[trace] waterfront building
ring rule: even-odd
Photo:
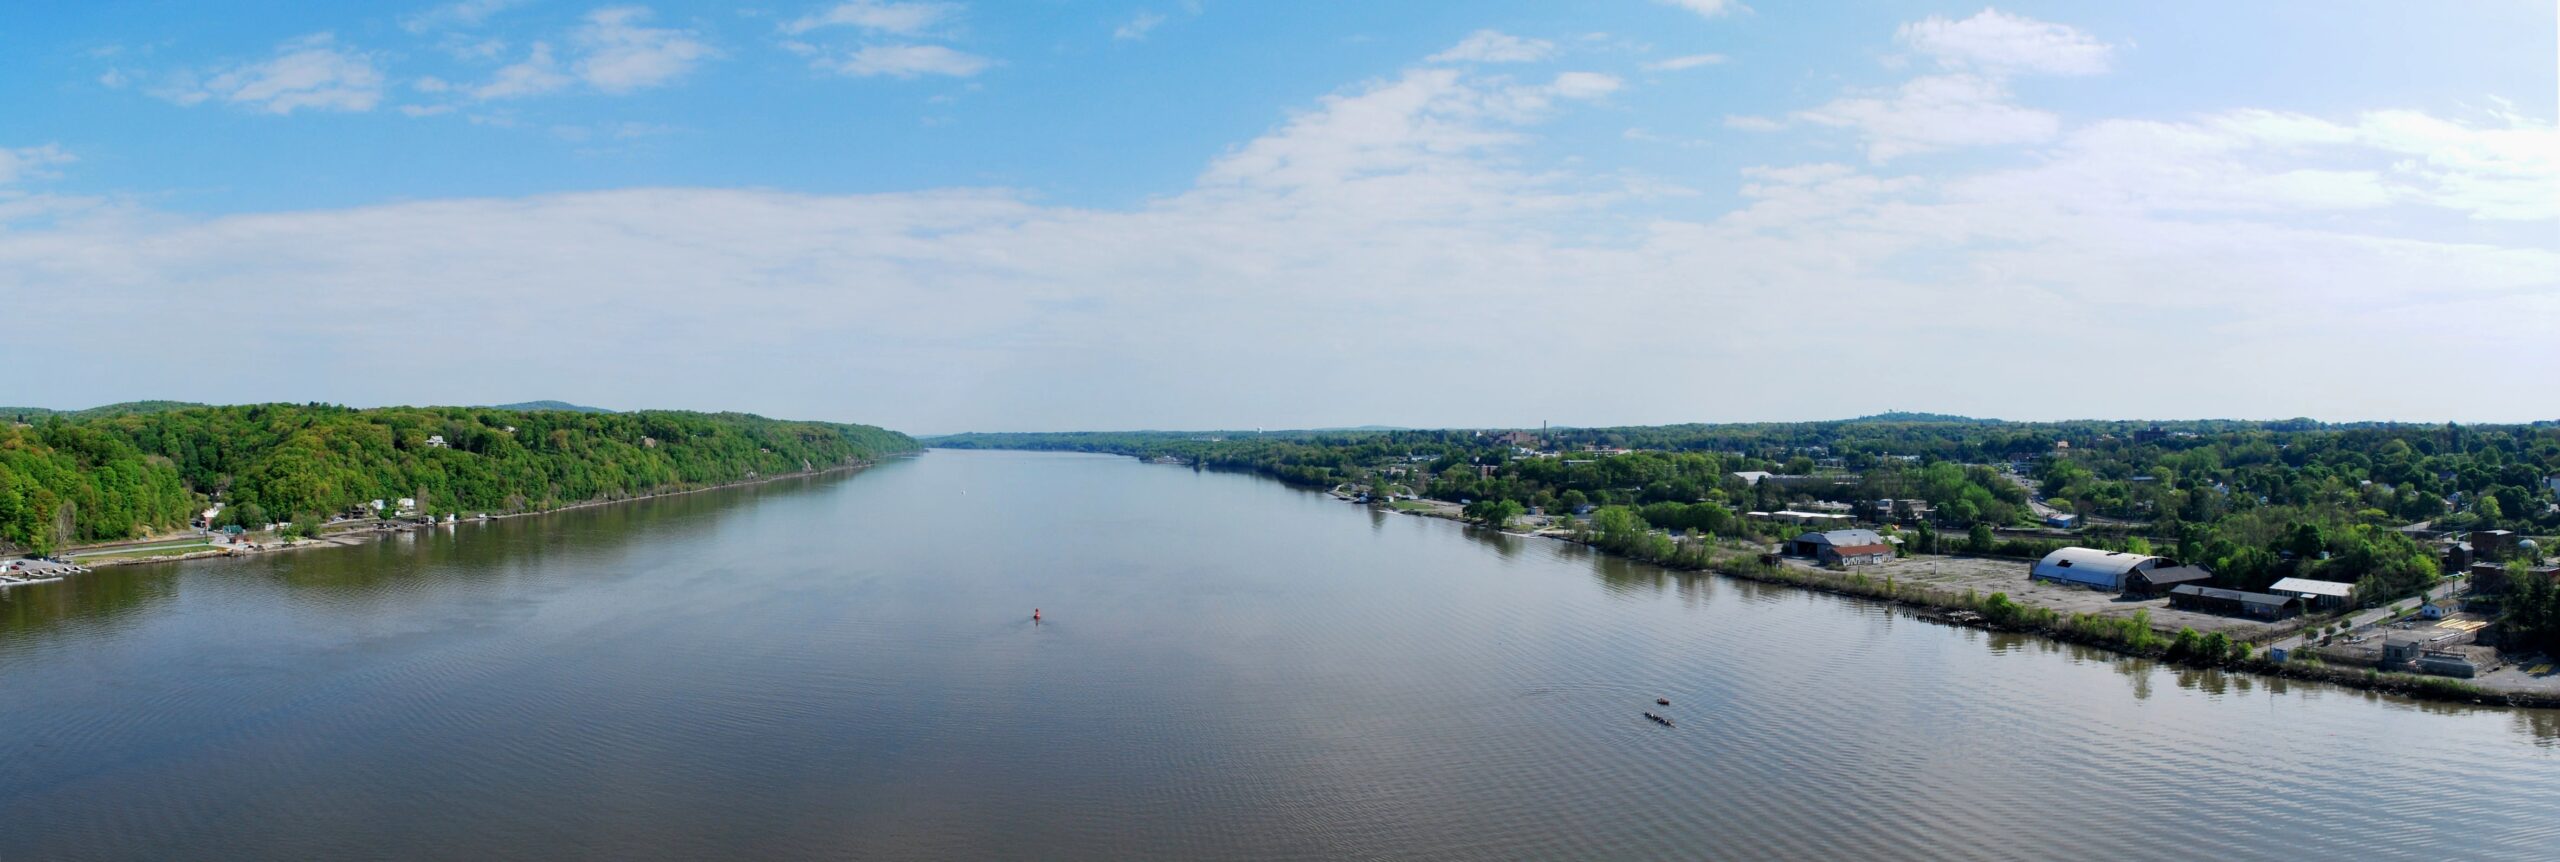
[[[2058,549],[2048,554],[2031,568],[2030,579],[2094,587],[2113,592],[2124,591],[2126,577],[2135,571],[2158,568],[2167,561],[2157,556],[2107,551],[2075,546]]]

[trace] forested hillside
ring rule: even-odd
[[[32,423],[56,416],[73,420],[83,420],[137,414],[162,412],[208,406],[200,403],[163,400],[147,400],[115,403],[79,410],[57,410],[27,407],[0,407],[0,422]]]
[[[247,524],[326,517],[374,500],[413,497],[426,514],[520,511],[867,461],[917,448],[906,435],[864,425],[785,421],[734,413],[517,411],[488,408],[349,408],[324,405],[253,405],[187,408],[76,419],[55,415],[0,426],[0,542],[42,552],[81,542],[119,539],[183,525],[210,500],[225,504],[224,521]]]

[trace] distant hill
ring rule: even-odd
[[[0,420],[33,423],[51,416],[60,416],[66,419],[80,420],[165,412],[210,406],[201,403],[166,400],[145,400],[116,403],[78,410],[54,410],[46,408],[18,407],[0,407]]]
[[[611,414],[617,412],[603,408],[580,405],[554,400],[539,400],[497,405],[493,405],[494,409],[517,411],[560,411],[585,413]]]
[[[1964,424],[1987,425],[2004,424],[2003,420],[1978,418],[1949,414],[1901,411],[1891,411],[1851,419],[1850,422]]]

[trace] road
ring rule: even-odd
[[[2395,617],[2393,609],[2406,603],[2406,598],[2354,614],[2347,619],[2349,632],[2361,631],[2387,619]],[[2428,592],[2425,597],[2429,601],[2451,597],[2458,592],[2461,585],[2461,578],[2455,577],[2446,580]],[[2306,627],[2301,633],[2276,642],[2270,646],[2291,650],[2303,648],[2311,643],[2310,629]]]

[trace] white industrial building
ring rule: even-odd
[[[2075,546],[2055,550],[2036,563],[2031,570],[2031,579],[2085,586],[2120,592],[2124,589],[2127,577],[2134,572],[2155,569],[2167,562],[2162,557],[2102,550]]]

